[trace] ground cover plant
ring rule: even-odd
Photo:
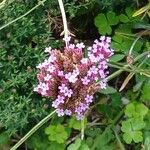
[[[150,104],[150,43],[149,39],[150,29],[149,19],[150,13],[150,1],[126,0],[66,0],[62,1],[48,0],[0,0],[0,101],[0,150],[59,150],[144,150],[150,150],[150,112],[149,108]],[[65,14],[67,17],[67,24],[65,21]],[[63,4],[65,12],[63,12]]]

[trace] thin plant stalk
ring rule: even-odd
[[[43,119],[36,125],[23,137],[9,150],[15,150],[21,145],[33,134],[43,125],[48,121],[49,121],[55,112],[54,110],[53,112],[52,112],[47,116]]]
[[[64,29],[63,33],[64,31],[64,36],[65,38],[68,37],[68,29],[66,16],[63,3],[62,0],[58,0],[61,13],[63,22]],[[67,47],[67,43],[66,41],[66,45]]]
[[[85,139],[84,138],[84,127],[85,129],[84,122],[85,118],[84,117],[81,121],[81,140]]]

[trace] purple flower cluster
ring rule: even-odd
[[[71,115],[75,115],[78,120],[82,119],[84,115],[89,108],[89,106],[93,101],[93,95],[101,89],[105,89],[107,82],[106,77],[108,73],[107,68],[107,62],[109,58],[113,53],[113,51],[110,47],[111,38],[103,36],[98,40],[95,40],[93,45],[87,48],[88,52],[88,56],[86,59],[84,56],[84,50],[85,46],[84,43],[70,44],[69,45],[70,37],[63,39],[68,42],[68,46],[64,48],[63,53],[59,50],[52,50],[51,46],[44,50],[49,54],[48,58],[44,60],[44,62],[39,64],[37,67],[39,70],[37,76],[39,83],[33,90],[37,92],[43,96],[53,98],[52,104],[52,108],[53,106],[56,110],[58,116]]]

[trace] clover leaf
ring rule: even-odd
[[[133,141],[132,140],[136,143],[141,142],[143,139],[143,135],[141,131],[139,131],[145,127],[145,121],[144,123],[143,118],[142,116],[138,117],[133,116],[134,117],[132,117],[127,120],[122,122],[122,125],[121,130],[124,132],[123,137],[123,138],[127,144],[129,144]],[[128,116],[132,116],[132,113],[131,109],[134,108],[133,111],[134,112],[135,112],[135,108],[133,104],[132,106],[131,103],[128,108]]]
[[[132,132],[127,132],[123,134],[123,138],[127,144],[129,144],[133,141],[132,140],[136,143],[142,142],[143,140],[142,132],[140,131],[130,131]]]
[[[107,13],[107,18],[110,26],[111,25],[117,25],[119,21],[118,16],[116,16],[115,12],[114,12],[111,11]]]
[[[141,117],[139,116],[143,117],[147,114],[148,110],[148,109],[144,104],[140,103],[131,103],[129,104],[128,104],[125,110],[125,114],[129,117]]]
[[[103,35],[110,34],[111,34],[112,30],[105,15],[105,14],[100,13],[100,15],[99,13],[97,17],[96,15],[95,21],[95,25],[98,29],[99,33]]]
[[[129,144],[133,141],[132,140],[136,143],[141,142],[143,139],[142,132],[137,130],[144,128],[144,125],[143,120],[141,124],[139,119],[139,121],[133,119],[129,119],[131,120],[123,121],[122,124],[121,130],[124,132],[123,137],[123,138],[127,144]],[[140,123],[138,124],[135,123]]]
[[[68,134],[63,125],[58,124],[57,126],[53,125],[51,125],[45,129],[45,133],[48,135],[48,139],[51,141],[56,141],[58,143],[64,143],[67,138],[68,138]]]

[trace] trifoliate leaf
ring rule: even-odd
[[[95,26],[97,27],[100,34],[104,35],[108,34],[109,36],[111,34],[112,30],[104,14],[100,13],[101,14],[97,14],[99,15],[95,17]]]
[[[126,15],[122,14],[120,15],[119,16],[119,20],[124,23],[130,22],[129,21],[129,19]]]
[[[56,141],[58,143],[64,143],[67,138],[68,138],[68,134],[64,127],[65,126],[63,126],[59,124],[57,126],[51,125],[45,129],[45,133],[49,135],[48,138],[50,141]]]
[[[127,144],[129,144],[133,141],[132,140],[136,143],[142,142],[143,138],[142,133],[141,131],[130,131],[132,132],[127,132],[123,134],[123,138]]]
[[[95,17],[95,26],[99,28],[100,27],[105,26],[109,25],[108,24],[107,20],[104,14],[101,13],[99,14]]]
[[[117,25],[119,21],[118,16],[115,16],[117,15],[113,12],[111,11],[107,13],[107,18],[109,25]]]
[[[129,117],[141,117],[139,116],[143,117],[147,114],[148,110],[148,109],[144,104],[140,103],[131,103],[127,105],[125,110],[125,114]]]

